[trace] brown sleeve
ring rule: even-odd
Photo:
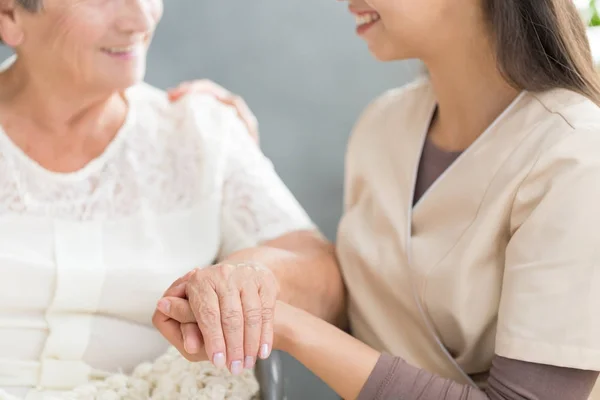
[[[358,400],[587,400],[598,377],[598,372],[559,367],[526,362],[495,356],[488,381],[488,389],[484,391],[460,384],[448,379],[442,378],[408,364],[401,359],[383,353],[359,395]]]

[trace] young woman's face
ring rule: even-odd
[[[357,34],[366,41],[372,54],[378,59],[384,61],[414,58],[426,58],[441,52],[447,52],[457,45],[465,45],[464,41],[470,34],[481,33],[483,24],[480,0],[347,0],[350,12],[355,15],[357,26]],[[459,39],[463,43],[455,43]]]

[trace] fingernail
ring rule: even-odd
[[[242,373],[242,362],[240,361],[233,361],[231,365],[231,373],[234,375],[238,375]]]
[[[169,314],[170,312],[170,307],[171,305],[169,300],[165,299],[161,299],[158,303],[157,306],[159,310],[160,311],[166,314]]]
[[[213,364],[218,368],[222,368],[225,366],[226,360],[225,362],[225,357],[223,353],[216,353],[213,357]]]
[[[188,354],[196,354],[198,351],[198,344],[195,338],[193,337],[188,338],[184,337],[184,348]]]
[[[244,363],[244,367],[247,369],[250,369],[254,367],[254,357],[250,356],[246,356],[245,359]]]
[[[263,360],[264,359],[268,358],[269,354],[269,346],[266,344],[262,344],[260,348],[260,356]]]

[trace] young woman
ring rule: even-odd
[[[368,107],[356,125],[347,153],[345,207],[337,243],[337,254],[348,297],[347,313],[354,338],[321,320],[338,321],[344,318],[302,301],[302,297],[317,299],[319,304],[331,304],[342,296],[339,291],[317,295],[293,279],[279,278],[281,298],[275,314],[275,346],[292,354],[346,399],[456,400],[461,399],[588,399],[600,369],[600,258],[598,229],[600,222],[600,85],[591,58],[584,27],[571,0],[368,0],[350,0],[349,10],[357,18],[357,34],[366,41],[373,55],[382,61],[421,58],[429,74],[404,88],[391,90]],[[206,301],[215,295],[212,288],[227,285],[228,276],[209,286],[201,272],[186,280],[187,291],[170,289],[162,303],[178,304],[156,326],[181,350],[182,337],[169,323],[197,321],[209,357],[249,345],[241,333],[246,305],[244,296],[230,297],[212,310]],[[315,287],[340,283],[326,278],[313,279]],[[269,267],[280,268],[275,260]]]

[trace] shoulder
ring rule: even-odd
[[[128,99],[132,101],[132,106],[140,110],[157,112],[163,114],[167,118],[181,118],[196,119],[200,121],[207,121],[212,119],[215,122],[230,122],[237,119],[235,111],[230,107],[220,102],[213,96],[207,94],[197,93],[191,93],[187,94],[180,99],[174,102],[169,100],[166,92],[160,89],[145,83],[140,83],[128,89],[127,94]]]
[[[152,124],[162,127],[161,131],[170,136],[193,135],[193,137],[202,141],[209,141],[213,146],[228,140],[234,135],[251,137],[245,131],[245,127],[234,109],[220,102],[212,96],[206,94],[190,93],[175,102],[171,102],[164,91],[145,83],[141,83],[129,89],[127,96],[132,102],[132,106],[141,117],[141,123]]]
[[[600,125],[600,107],[586,97],[580,94],[569,90],[561,89],[556,89],[551,91],[535,94],[531,94],[532,98],[544,109],[547,117],[556,117],[562,123],[555,126],[558,128],[565,128],[565,134],[574,131],[590,129],[597,129]]]
[[[398,138],[413,134],[421,134],[421,127],[426,119],[430,118],[434,103],[434,95],[428,79],[422,78],[401,87],[395,88],[387,91],[368,104],[358,118],[351,132],[346,154],[346,161],[347,167],[352,164],[360,164],[361,159],[377,157],[390,148],[390,143],[397,143]]]
[[[532,95],[537,105],[542,107],[538,114],[533,107],[530,111],[538,121],[536,129],[532,131],[531,136],[540,137],[536,142],[539,147],[536,158],[532,160],[531,167],[518,190],[513,207],[513,215],[518,217],[516,221],[522,222],[538,207],[559,202],[565,209],[580,208],[589,212],[600,210],[597,205],[600,200],[600,193],[597,182],[600,182],[600,108],[584,96],[569,91],[559,90],[540,94]],[[590,202],[597,204],[592,206]]]
[[[554,164],[558,162],[562,163],[571,159],[571,163],[565,164],[561,169],[585,168],[593,166],[600,167],[600,107],[586,97],[568,90],[559,89],[539,94],[531,95],[542,108],[538,129],[539,134],[547,138],[536,164],[536,169]]]

